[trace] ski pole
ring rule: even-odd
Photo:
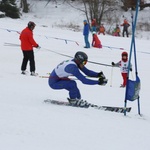
[[[21,46],[19,44],[11,43],[4,43],[4,46],[17,46],[15,47]]]
[[[111,88],[112,86],[112,80],[113,72],[113,68],[112,66],[111,72],[110,85]]]
[[[115,47],[102,45],[104,47],[106,47],[110,49],[115,49],[124,50],[124,48]]]
[[[72,78],[74,77],[70,78],[64,78],[66,77],[60,79],[67,80],[79,80],[76,78]],[[45,76],[38,76],[41,78],[55,78],[53,79],[57,78],[56,79],[59,77],[55,77]]]

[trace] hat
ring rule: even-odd
[[[87,20],[82,21],[86,23],[87,23]]]
[[[122,58],[124,56],[128,56],[128,53],[124,51],[125,52],[122,52],[121,56],[122,54]]]
[[[121,56],[122,54],[122,59],[124,62],[127,62],[128,58],[128,53],[126,52],[122,52]],[[126,58],[123,57],[124,56],[126,56]]]
[[[29,29],[33,29],[36,25],[34,22],[30,21],[29,21],[27,25]]]

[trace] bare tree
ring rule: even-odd
[[[123,10],[128,11],[128,9],[132,8],[130,9],[135,10],[137,2],[137,0],[121,0],[123,4],[122,9],[125,9]],[[145,3],[144,0],[140,0],[140,6],[139,4],[140,10],[142,10],[146,7],[150,7],[150,3]]]
[[[76,2],[81,2],[79,3],[83,4],[84,8],[82,9],[80,9],[76,7],[73,5],[73,1],[67,0],[64,1],[66,2],[73,7],[85,13],[86,17],[89,23],[90,21],[90,20],[94,18],[96,19],[98,24],[101,24],[104,14],[106,14],[106,13],[111,11],[111,12],[117,9],[117,5],[118,1],[116,0],[76,0]]]
[[[29,11],[29,5],[27,1],[28,0],[22,0],[20,1],[21,7],[23,12],[28,13]]]

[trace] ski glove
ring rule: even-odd
[[[112,62],[112,66],[115,66],[115,64],[116,63]]]
[[[130,68],[131,73],[132,72],[132,68]]]
[[[105,77],[102,71],[98,73],[98,78],[105,78]]]
[[[97,84],[102,85],[106,85],[108,80],[106,79],[103,73],[104,72],[100,72],[99,74],[98,72],[99,81],[98,79],[99,83]]]
[[[102,85],[106,85],[108,80],[105,78],[99,78],[99,83],[97,84]]]
[[[35,47],[38,49],[42,48],[38,45]]]

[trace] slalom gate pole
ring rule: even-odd
[[[137,100],[138,106],[138,114],[141,115],[140,110],[140,102],[139,98],[140,98],[139,96]]]
[[[124,106],[125,110],[124,111],[124,116],[126,116],[127,101],[127,96],[128,86],[129,72],[130,64],[131,60],[132,52],[133,45],[135,45],[135,32],[137,19],[138,13],[138,9],[140,2],[140,0],[137,0],[136,9],[134,21],[132,27],[132,38],[130,48],[129,62],[128,69],[127,82],[125,95]]]
[[[135,38],[134,39],[134,51],[135,65],[135,73],[136,79],[138,75],[137,64],[136,51]],[[140,110],[140,98],[139,95],[137,100],[138,110],[138,114],[141,115]]]

